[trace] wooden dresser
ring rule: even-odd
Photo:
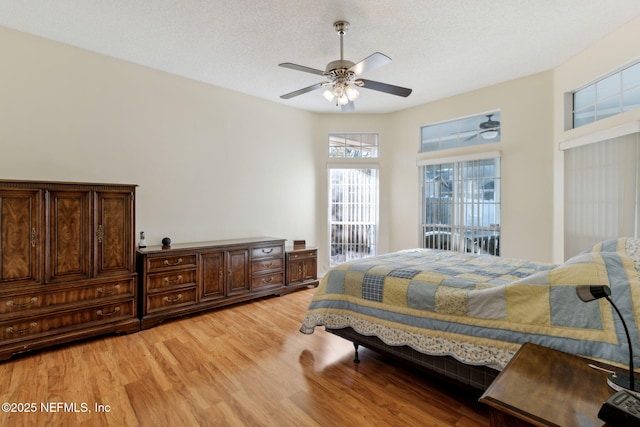
[[[137,250],[137,263],[139,275],[139,309],[142,330],[151,327],[165,319],[244,301],[272,294],[282,294],[284,290],[285,266],[284,253],[284,239],[265,237],[175,244],[169,247],[153,246]]]
[[[134,205],[135,185],[67,183],[0,180],[0,361],[20,352],[110,332],[133,332],[140,329],[136,311],[136,284],[134,230],[135,210]]]

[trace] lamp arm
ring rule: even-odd
[[[635,391],[634,382],[634,369],[633,356],[632,345],[629,332],[625,321],[619,309],[618,308],[609,297],[610,296],[605,295],[604,298],[610,303],[617,313],[623,325],[627,339],[628,343],[629,353],[629,385],[631,391]]]

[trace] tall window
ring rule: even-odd
[[[565,259],[574,256],[586,248],[604,240],[624,236],[633,237],[638,235],[639,222],[638,211],[640,200],[640,134],[635,133],[565,150]]]
[[[329,225],[330,247],[330,266],[356,259],[376,255],[378,207],[378,166],[370,160],[378,157],[378,134],[331,134],[329,138]],[[350,159],[348,164],[338,159]]]
[[[424,164],[421,169],[422,185],[422,221],[423,247],[428,248],[500,255],[500,157],[490,158],[455,161],[446,163]]]

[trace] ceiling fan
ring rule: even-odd
[[[361,74],[391,62],[390,58],[382,53],[376,52],[364,59],[358,63],[343,59],[343,37],[349,28],[349,21],[336,21],[333,28],[340,36],[340,59],[329,63],[324,71],[291,63],[282,63],[278,65],[282,67],[314,74],[326,77],[326,81],[319,83],[282,95],[281,99],[289,99],[321,88],[325,89],[323,96],[331,102],[335,102],[336,106],[340,106],[342,111],[353,111],[355,107],[353,101],[360,95],[356,87],[360,87],[404,97],[410,96],[411,89],[360,78]]]

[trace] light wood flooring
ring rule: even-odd
[[[162,323],[151,329],[128,335],[109,336],[21,355],[0,363],[0,401],[14,404],[12,409],[24,412],[0,412],[0,426],[13,426],[244,426],[488,426],[488,409],[477,401],[478,396],[405,369],[396,362],[366,349],[360,351],[361,364],[353,364],[353,344],[317,328],[312,336],[297,332],[314,290],[310,289],[279,297],[273,297]]]

